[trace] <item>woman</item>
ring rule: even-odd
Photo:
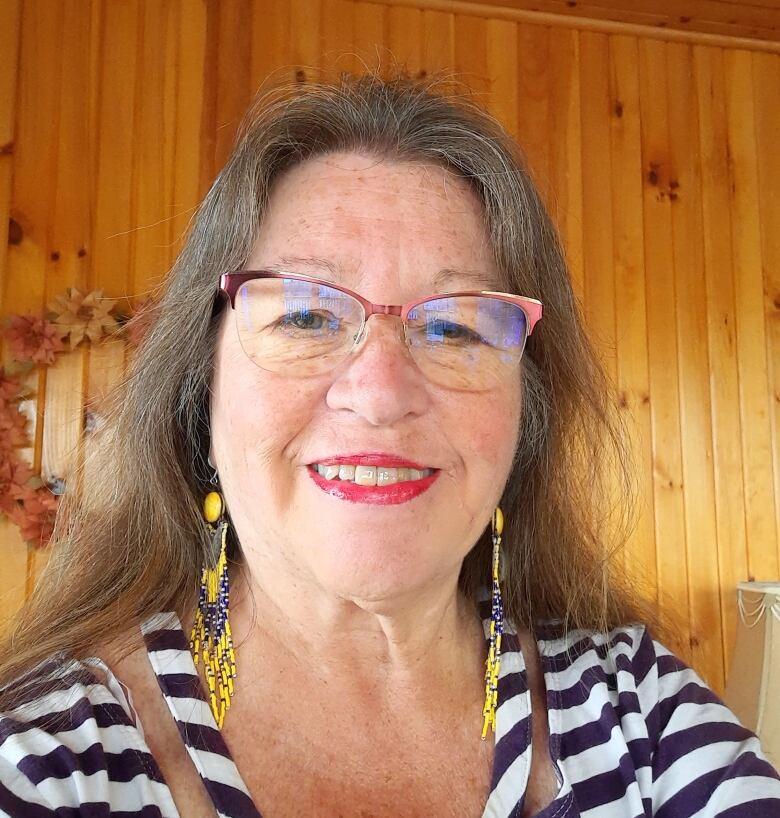
[[[106,431],[60,511],[52,560],[4,655],[0,732],[0,813],[11,815],[354,816],[767,816],[780,814],[780,782],[757,742],[695,674],[650,636],[648,611],[610,572],[603,532],[606,451],[627,468],[607,386],[583,335],[556,234],[506,134],[477,108],[411,82],[366,77],[291,89],[264,98],[247,119],[236,148],[202,205],[160,305],[155,325],[113,407]]]

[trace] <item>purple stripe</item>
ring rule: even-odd
[[[629,785],[635,781],[634,767],[630,754],[624,753],[621,758],[617,768],[602,773],[572,784],[580,810],[592,809],[612,802],[624,797]],[[674,817],[682,818],[681,814]]]
[[[205,700],[205,694],[202,687],[200,679],[197,675],[184,673],[176,673],[172,674],[157,674],[158,683],[164,694],[172,698],[191,698]]]
[[[718,784],[725,778],[728,767],[710,770],[686,784],[673,795],[660,807],[654,812],[654,818],[687,818],[705,807]]]
[[[205,785],[217,810],[234,818],[263,818],[251,798],[241,791],[231,786],[208,779],[203,779]]]
[[[4,785],[0,779],[0,813],[10,816],[19,816],[19,818],[53,818],[55,813],[50,809],[24,801]]]
[[[634,641],[630,634],[619,631],[603,644],[596,643],[592,636],[587,636],[574,643],[568,648],[555,654],[544,654],[542,658],[546,672],[560,673],[567,670],[574,661],[592,651],[602,663],[606,661],[607,656],[614,647],[623,644],[633,647]],[[624,654],[620,653],[612,657],[616,661],[622,658],[630,662]]]
[[[527,750],[531,740],[531,725],[530,716],[526,716],[514,724],[507,733],[503,735],[496,745],[494,756],[491,780],[491,792],[495,789],[505,772],[514,761]]]
[[[106,753],[100,743],[96,743],[84,751],[77,754],[62,744],[51,752],[41,755],[29,754],[19,761],[18,767],[36,786],[46,779],[68,779],[76,770],[88,776],[100,771],[106,771],[110,781],[128,782],[140,774],[144,774],[151,780],[163,783],[162,775],[150,754],[130,748],[125,749],[120,753]]]
[[[229,750],[219,730],[211,727],[189,722],[185,722],[177,719],[176,723],[180,733],[186,745],[196,750],[203,750],[221,755],[232,760]]]
[[[719,742],[729,742],[740,743],[755,735],[739,724],[727,722],[707,722],[695,724],[661,738],[653,757],[653,765],[656,779],[676,761],[696,749],[711,744]]]
[[[631,662],[631,670],[634,676],[636,688],[640,687],[649,673],[656,668],[656,663],[657,659],[652,636],[647,629],[644,629]]]
[[[56,711],[23,721],[7,717],[0,718],[0,748],[8,736],[24,733],[29,730],[39,729],[49,733],[65,732],[73,730],[94,718],[97,728],[104,728],[115,725],[131,725],[128,715],[118,703],[106,703],[94,704],[83,697],[72,706],[62,711]]]
[[[16,682],[15,686],[16,690],[12,707],[16,708],[30,703],[50,693],[65,691],[76,685],[91,686],[100,683],[96,676],[85,666],[81,665],[67,672],[60,666],[55,676],[54,669],[47,671],[50,675],[36,673],[36,677],[24,678]]]
[[[597,719],[567,731],[561,734],[561,753],[560,760],[564,761],[569,757],[580,753],[592,747],[608,743],[614,726],[619,724],[611,704],[607,701],[603,706]]]
[[[558,709],[564,710],[583,705],[589,698],[592,690],[597,687],[606,687],[605,697],[608,697],[608,690],[616,690],[616,678],[614,674],[605,673],[604,669],[596,664],[586,668],[581,675],[579,680],[575,682],[570,686],[557,691],[549,690],[547,694],[548,708],[555,706],[556,696]]]
[[[748,802],[748,805],[739,805],[718,813],[717,818],[745,818],[748,809],[750,818],[778,818],[780,815],[780,798],[772,797],[767,798],[753,799]]]
[[[49,813],[57,818],[162,818],[162,813],[157,805],[147,805],[138,810],[130,811],[113,809],[112,805],[102,801],[81,802],[78,807],[60,807]],[[27,813],[20,813],[20,818],[27,818]]]
[[[150,653],[166,650],[184,650],[189,651],[189,639],[185,636],[184,631],[180,628],[168,628],[155,630],[144,634],[147,650]]]

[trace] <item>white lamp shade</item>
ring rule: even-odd
[[[758,735],[764,752],[775,767],[780,767],[780,582],[740,582],[737,589],[739,613],[736,639],[724,701],[744,725]]]

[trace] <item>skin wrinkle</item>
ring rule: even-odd
[[[393,316],[373,316],[360,349],[330,374],[295,380],[259,369],[238,347],[232,310],[227,309],[218,340],[212,413],[212,451],[246,562],[236,595],[231,588],[231,611],[237,640],[253,644],[252,628],[285,647],[281,662],[316,661],[335,686],[371,692],[373,700],[402,702],[457,675],[480,686],[485,646],[481,620],[457,589],[460,563],[487,525],[508,475],[519,424],[519,380],[485,393],[462,393],[428,383],[399,342]],[[468,186],[451,178],[444,196],[445,170],[390,162],[368,164],[363,156],[307,160],[278,181],[247,269],[265,268],[274,257],[320,256],[334,263],[330,274],[345,276],[363,269],[358,292],[381,303],[403,303],[433,293],[432,271],[462,261],[467,268],[495,271],[486,247],[480,202]],[[443,469],[439,480],[422,496],[400,506],[368,506],[335,500],[316,488],[304,468],[318,456],[357,450],[399,451]],[[252,648],[243,648],[242,677],[253,676]],[[354,639],[360,639],[360,657],[354,657]],[[247,599],[256,606],[256,616],[247,610]],[[327,210],[330,200],[346,204]],[[279,634],[295,634],[295,639],[277,639]],[[339,272],[336,261],[350,266]]]

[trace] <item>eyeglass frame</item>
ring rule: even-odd
[[[266,270],[240,270],[220,275],[217,296],[226,295],[232,310],[236,309],[235,300],[239,290],[248,281],[259,279],[292,279],[330,287],[344,292],[360,303],[363,308],[365,318],[355,338],[361,340],[369,318],[374,314],[399,316],[405,328],[407,314],[414,308],[429,301],[458,296],[485,296],[513,304],[520,308],[526,317],[527,329],[518,361],[522,358],[527,342],[535,326],[542,317],[543,309],[542,302],[533,298],[495,291],[461,291],[433,294],[402,305],[377,304],[368,300],[353,290],[337,283],[304,274]]]

